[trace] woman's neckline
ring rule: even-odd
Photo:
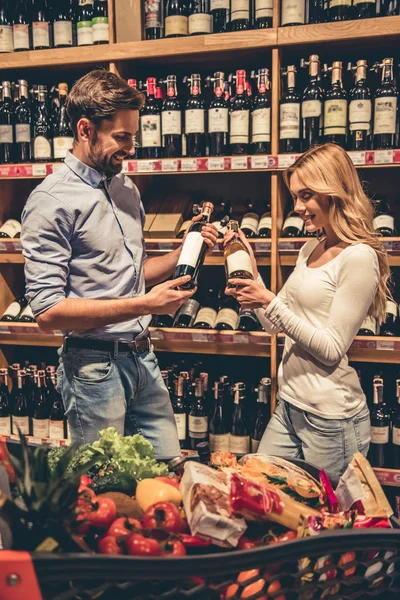
[[[343,253],[346,250],[351,247],[353,246],[349,245],[341,249],[341,252],[335,256],[333,258],[322,265],[314,267],[309,267],[308,263],[314,251],[319,245],[320,244],[324,244],[325,240],[320,241],[316,240],[317,244],[312,248],[310,253],[307,257],[305,261],[305,267],[310,270],[318,270],[323,268],[330,264],[340,257]]]

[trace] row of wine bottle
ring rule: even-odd
[[[53,365],[39,370],[36,365],[28,365],[25,369],[21,369],[19,363],[15,363],[9,368],[0,368],[0,435],[18,434],[18,428],[24,435],[32,435],[37,438],[64,439],[68,437],[68,429],[61,397],[56,388],[56,369]],[[9,375],[12,382],[11,393],[9,389]]]
[[[373,403],[371,411],[371,440],[368,458],[372,466],[377,467],[383,467],[400,469],[400,379],[396,379],[396,397],[397,401],[395,406],[389,406],[384,398],[384,383],[383,378],[379,376],[375,376],[373,380]]]
[[[47,0],[18,0],[14,3],[9,0],[3,0],[0,4],[0,53],[48,49],[53,47],[61,48],[109,43],[108,6],[107,0],[58,0],[54,2]]]

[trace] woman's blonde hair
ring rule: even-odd
[[[312,148],[303,154],[284,174],[285,183],[289,187],[291,175],[296,172],[303,185],[317,194],[328,197],[329,203],[329,221],[335,233],[339,239],[347,244],[352,245],[363,243],[368,245],[375,250],[378,259],[380,275],[379,284],[375,298],[368,312],[380,322],[385,319],[386,305],[386,299],[390,294],[388,288],[388,281],[390,277],[390,271],[387,254],[383,246],[381,236],[374,231],[373,224],[374,209],[371,202],[365,193],[354,165],[346,152],[340,147],[331,143],[327,143]]]

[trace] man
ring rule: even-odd
[[[84,75],[72,88],[66,104],[74,136],[74,145],[63,166],[41,183],[30,195],[22,215],[22,245],[25,258],[26,295],[39,326],[44,330],[62,329],[66,336],[60,353],[59,382],[73,441],[83,444],[97,440],[99,430],[112,425],[124,434],[141,433],[153,443],[157,457],[170,458],[180,453],[176,427],[168,393],[163,381],[150,342],[148,327],[152,314],[174,313],[194,292],[175,289],[188,278],[161,283],[173,274],[181,249],[158,258],[147,258],[143,241],[144,209],[137,189],[130,179],[121,174],[123,160],[134,153],[139,111],[143,102],[141,94],[128,86],[124,80],[109,72],[97,70]],[[211,249],[218,237],[215,228],[209,225],[203,228],[202,235]]]

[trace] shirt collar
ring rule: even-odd
[[[110,183],[110,179],[100,173],[96,170],[90,167],[81,161],[70,152],[68,152],[66,157],[64,161],[67,166],[80,178],[86,183],[90,185],[95,188],[99,188],[102,184],[106,182]]]

